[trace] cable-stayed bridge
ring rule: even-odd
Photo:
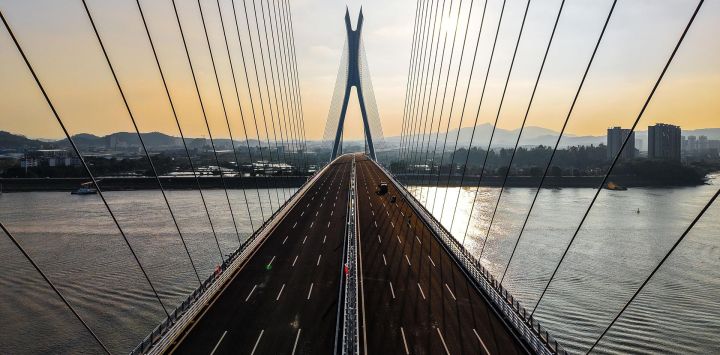
[[[36,258],[9,221],[0,220],[3,233],[58,299],[56,306],[68,311],[95,343],[82,352],[304,354],[338,353],[389,354],[445,354],[566,353],[563,333],[548,331],[538,310],[562,267],[567,267],[569,253],[632,135],[627,134],[566,240],[549,268],[534,301],[514,296],[505,288],[514,275],[508,273],[522,240],[534,237],[525,230],[542,189],[548,187],[554,158],[597,55],[605,44],[605,35],[622,3],[609,1],[597,36],[586,40],[592,43],[560,133],[519,221],[519,233],[512,236],[509,256],[496,274],[484,258],[494,225],[503,213],[501,204],[531,108],[556,36],[564,19],[566,2],[560,0],[551,14],[552,29],[544,45],[520,129],[496,196],[488,201],[478,197],[518,53],[534,1],[521,1],[521,20],[515,33],[505,34],[506,2],[463,0],[417,1],[399,149],[392,153],[385,143],[362,36],[362,10],[354,29],[348,11],[345,16],[346,39],[323,137],[331,153],[319,160],[308,149],[290,2],[269,0],[167,1],[168,24],[176,32],[192,98],[200,108],[195,116],[177,109],[188,96],[179,96],[167,55],[162,50],[149,15],[150,1],[130,1],[164,94],[162,104],[170,107],[172,128],[179,137],[181,157],[191,173],[181,178],[164,175],[155,152],[146,143],[143,119],[134,105],[112,50],[111,36],[104,33],[95,3],[79,0],[79,6],[121,105],[136,135],[142,160],[159,193],[158,197],[181,253],[177,257],[190,271],[193,291],[174,296],[151,267],[153,251],[132,235],[132,223],[116,205],[88,151],[84,150],[45,77],[36,54],[29,50],[14,23],[29,19],[11,16],[0,6],[7,52],[15,55],[76,157],[111,224],[143,284],[134,296],[152,300],[163,317],[132,350],[107,337],[124,329],[98,330],[97,321],[78,308],[77,284],[67,288]],[[608,334],[714,203],[720,191],[716,189],[689,218],[678,220],[683,230],[637,283],[629,284],[620,306],[611,306],[606,323],[592,325],[592,335],[571,346],[572,352],[607,351]],[[472,149],[457,150],[463,120],[472,122],[471,148],[491,73],[505,78],[498,105],[492,108],[494,120],[479,173],[471,177],[468,163]],[[689,5],[688,15],[675,35],[629,130],[635,130],[692,29],[703,8],[703,0]],[[353,86],[361,109],[366,153],[343,152],[343,132]],[[173,199],[175,185],[196,190],[203,232],[197,238],[179,216],[183,213]],[[207,135],[206,162],[202,162],[184,130],[190,120],[197,120]],[[468,244],[468,233],[476,207],[488,210],[487,228],[478,245]],[[446,192],[453,185],[475,187],[468,215],[458,214],[459,203]],[[511,38],[511,55],[496,59],[496,45],[502,36]],[[216,260],[208,271],[195,247],[204,242]],[[468,107],[468,98],[476,90],[480,95],[475,107]],[[133,317],[132,307],[123,314],[105,314],[109,318]],[[492,43],[488,52],[479,51],[481,39]],[[219,119],[212,117],[210,106],[220,107]],[[506,60],[506,71],[495,69],[498,60]],[[481,84],[471,90],[473,76]]]

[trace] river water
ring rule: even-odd
[[[709,185],[687,188],[602,191],[535,315],[570,352],[581,352],[588,348],[720,185],[720,176],[712,176]],[[0,196],[0,218],[113,352],[129,352],[165,315],[98,196],[74,196],[59,192],[7,193]],[[604,353],[720,353],[720,204],[714,204],[597,348]],[[0,354],[41,353],[95,353],[99,350],[89,335],[60,302],[4,234],[0,234]],[[218,264],[221,253],[227,254],[251,233],[249,212],[256,227],[268,214],[270,200],[275,208],[291,190],[228,190],[235,222],[229,212],[227,199],[223,190],[206,190],[205,194],[215,236],[197,191],[168,191],[168,197],[198,272],[203,280]],[[505,189],[483,251],[483,244],[499,189],[482,188],[475,199],[475,190],[468,188],[431,189],[414,187],[415,192],[450,229],[453,211],[458,208],[451,231],[477,255],[482,251],[482,262],[497,275],[502,275],[535,191],[528,188]],[[159,191],[106,192],[109,203],[169,311],[197,286],[197,278]],[[503,284],[531,310],[596,190],[585,188],[541,190]]]

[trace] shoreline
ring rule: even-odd
[[[706,185],[707,181],[699,183],[691,182],[670,182],[652,179],[645,179],[634,176],[611,176],[607,181],[623,187],[631,188],[642,187],[656,187],[660,188],[683,187],[692,187]],[[597,188],[603,180],[605,176],[564,176],[560,177],[552,176],[547,176],[543,183],[543,188]],[[478,186],[479,176],[467,176],[463,179],[459,176],[452,176],[449,180],[446,174],[440,177],[440,183],[443,187],[446,183],[449,187],[474,187]],[[395,176],[406,185],[425,186],[435,186],[437,179],[437,175],[420,175],[404,176],[403,174]],[[518,187],[537,188],[542,178],[538,176],[509,176],[505,184],[506,187]],[[483,176],[480,185],[482,187],[502,187],[504,177],[498,176]]]
[[[225,184],[228,189],[283,188],[300,187],[309,177],[301,176],[250,177],[227,176],[222,179],[218,176],[203,176],[198,178],[200,185],[202,189],[223,189]],[[0,178],[3,193],[20,192],[39,192],[48,191],[69,192],[77,189],[83,184],[92,180],[85,178]],[[98,183],[102,191],[159,190],[159,187],[155,177],[97,177]],[[199,186],[194,177],[159,177],[164,190],[193,190]]]
[[[86,178],[0,178],[0,184],[4,193],[20,192],[39,192],[48,191],[71,192],[90,180]],[[283,188],[300,187],[308,178],[304,176],[242,177],[224,177],[224,182],[228,189]],[[104,191],[118,191],[151,190],[159,189],[155,177],[98,177],[100,188]],[[547,176],[543,184],[543,188],[597,188],[603,180],[603,176],[565,176],[561,177]],[[613,176],[608,180],[618,185],[629,188],[642,187],[656,187],[660,188],[701,186],[707,183],[676,183],[670,184],[666,182],[629,176]],[[160,177],[164,190],[193,190],[198,188],[194,177]],[[466,176],[461,183],[461,176],[453,176],[448,180],[447,176],[440,176],[439,184],[443,186],[456,187],[473,187],[478,186],[479,176]],[[401,175],[396,177],[406,185],[423,186],[435,186],[437,179],[437,175]],[[507,180],[505,187],[519,187],[536,188],[540,182],[540,177],[528,176],[510,176]],[[222,179],[218,176],[204,176],[198,178],[202,189],[224,189]],[[501,187],[503,183],[503,177],[497,176],[483,176],[480,187]]]

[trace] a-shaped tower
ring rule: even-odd
[[[331,160],[341,153],[341,144],[348,103],[352,87],[356,88],[358,99],[363,121],[364,135],[370,157],[376,160],[375,148],[373,136],[378,137],[381,141],[383,135],[371,82],[365,54],[361,39],[363,24],[363,16],[361,8],[355,31],[352,27],[349,13],[346,9],[345,21],[347,36],[331,106],[326,125],[324,139],[328,140],[334,138]],[[341,106],[339,101],[342,94]]]

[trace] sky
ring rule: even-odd
[[[324,130],[345,38],[344,16],[347,5],[354,23],[361,5],[365,18],[363,38],[382,124],[386,137],[401,134],[416,12],[421,13],[419,24],[437,28],[425,51],[414,73],[425,73],[425,89],[410,92],[418,110],[431,119],[430,130],[463,127],[498,121],[498,127],[512,130],[520,127],[561,0],[531,0],[502,107],[500,103],[527,2],[523,0],[507,0],[491,65],[492,46],[504,0],[489,0],[483,13],[484,0],[440,0],[432,4],[429,12],[443,13],[435,23],[416,7],[427,10],[426,1],[373,1],[291,0],[291,6],[306,138],[319,140]],[[0,0],[0,6],[71,133],[107,134],[134,130],[79,0]],[[575,135],[603,135],[609,126],[631,126],[697,3],[692,0],[619,0],[566,131]],[[706,2],[639,124],[638,131],[658,122],[676,124],[686,129],[720,127],[720,0]],[[213,137],[246,137],[267,132],[261,123],[253,124],[248,90],[242,90],[243,73],[238,74],[241,90],[236,97],[219,19],[222,12],[236,71],[240,71],[240,52],[229,0],[201,0],[231,127],[228,131],[196,0],[176,0]],[[143,28],[135,0],[87,0],[139,127],[142,132],[156,131],[179,135]],[[560,130],[612,0],[570,0],[566,2],[526,124]],[[0,26],[0,129],[36,138],[59,138],[63,135],[13,45],[6,29]],[[186,137],[208,136],[170,0],[141,1]],[[349,107],[346,139],[359,138],[362,133],[358,104],[353,97]],[[241,0],[235,0],[242,40],[248,43],[246,25],[255,26],[253,18],[246,24]],[[270,109],[269,104],[258,105],[255,109]],[[250,122],[243,128],[240,114]],[[475,42],[478,46],[472,76]],[[256,73],[248,65],[251,82]],[[245,0],[250,12],[254,1]]]

